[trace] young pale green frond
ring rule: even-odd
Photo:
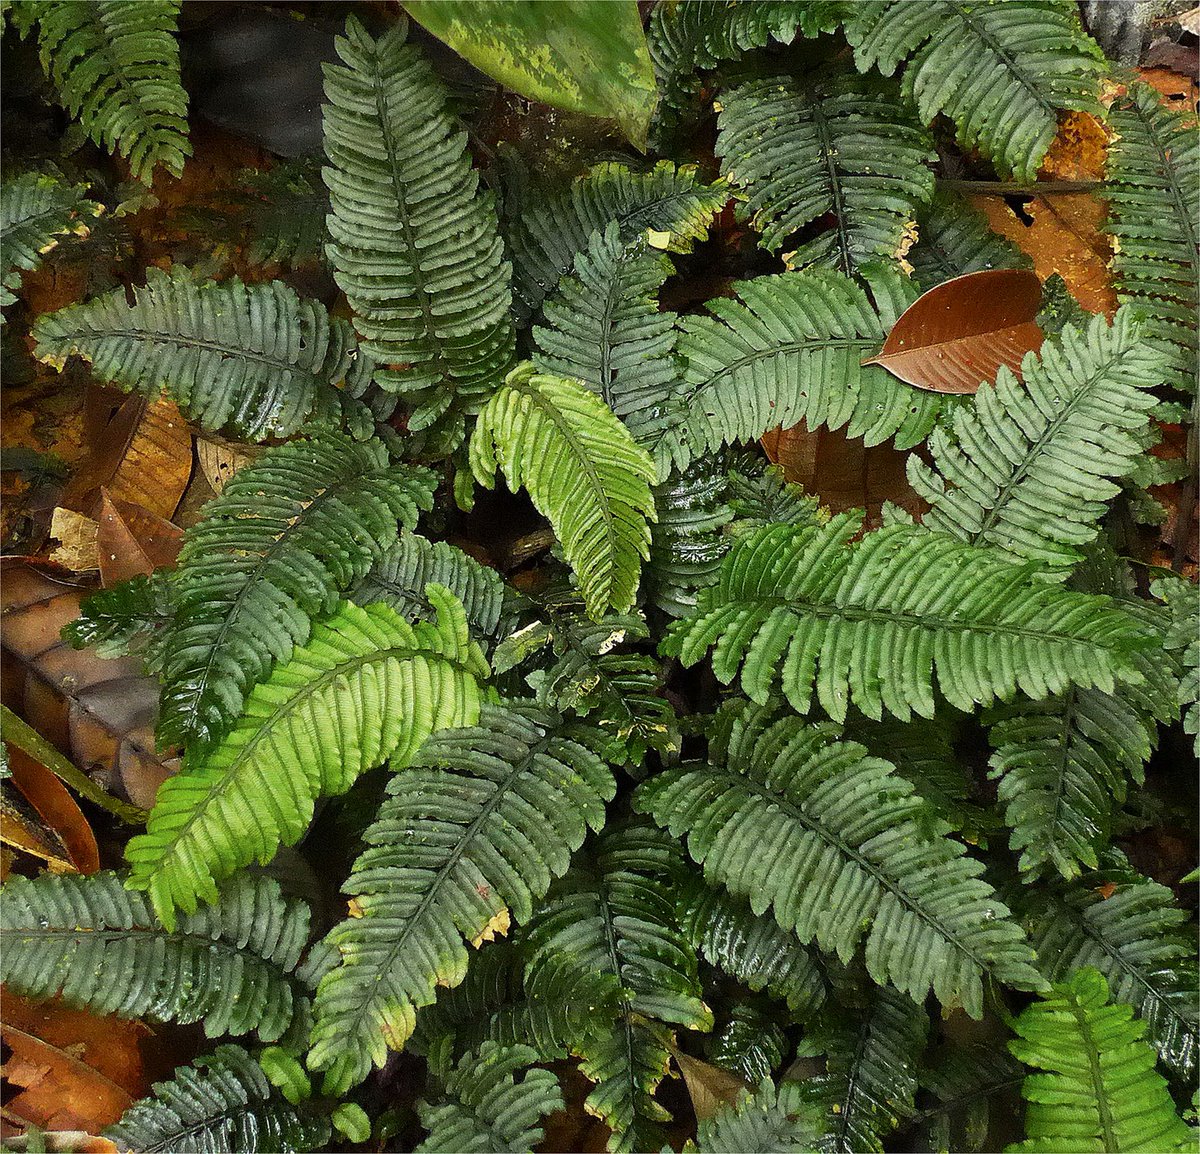
[[[1143,340],[1129,308],[1120,310],[1110,327],[1104,316],[1096,316],[1084,332],[1070,326],[1022,361],[1022,380],[1002,367],[995,383],[981,386],[971,406],[960,407],[928,439],[934,467],[911,455],[908,466],[909,482],[932,507],[923,519],[925,525],[976,545],[988,545],[1016,561],[1038,561],[1060,580],[1083,558],[1078,547],[1094,540],[1108,501],[1120,491],[1116,481],[1128,474],[1144,452],[1143,435],[1157,401],[1151,390],[1163,377],[1164,357],[1153,344]]]
[[[693,456],[738,441],[753,441],[772,428],[805,422],[810,429],[828,426],[875,445],[893,436],[901,449],[917,444],[927,435],[944,403],[939,395],[910,387],[877,366],[862,366],[860,362],[879,349],[893,317],[880,316],[859,284],[832,270],[811,269],[737,282],[735,299],[714,299],[707,304],[710,316],[688,316],[683,321],[677,348],[685,363],[684,378],[677,390],[673,420],[681,425],[671,449],[677,467],[686,467]]]
[[[477,727],[443,731],[428,740],[411,766],[393,778],[377,819],[364,836],[366,846],[343,889],[352,898],[351,913],[328,937],[341,959],[321,981],[309,1067],[326,1070],[326,1091],[341,1095],[387,1059],[388,1048],[401,1049],[413,1032],[417,1010],[434,1002],[436,988],[461,984],[471,956],[466,941],[477,946],[510,924],[526,922],[553,879],[564,873],[589,828],[600,829],[616,784],[596,752],[604,740],[593,727],[565,723],[558,715],[530,704],[511,702],[503,706],[482,706]]]
[[[161,638],[163,687],[158,732],[163,743],[186,742],[190,748],[207,749],[238,719],[249,690],[309,637],[312,621],[335,610],[342,592],[364,576],[385,547],[395,540],[397,521],[413,529],[421,511],[431,507],[434,478],[426,469],[391,464],[382,442],[356,443],[340,435],[327,434],[310,440],[291,442],[268,451],[255,464],[238,471],[205,510],[204,518],[186,533],[172,587],[177,616]]]
[[[918,217],[918,241],[906,255],[917,280],[925,291],[945,281],[968,273],[996,268],[1026,268],[1031,266],[1030,258],[1010,241],[990,229],[983,214],[956,193],[938,189],[930,203]]]
[[[192,150],[187,138],[188,95],[181,83],[179,50],[176,38],[179,0],[141,0],[133,5],[124,0],[44,0],[36,6],[39,52],[42,64],[65,107],[96,143],[125,157],[135,178],[150,185],[155,167],[161,165],[178,178]]]
[[[363,608],[344,602],[326,622],[314,627],[311,640],[250,693],[238,723],[199,763],[189,759],[182,772],[161,785],[145,833],[131,840],[125,853],[133,869],[127,885],[148,892],[156,913],[168,928],[174,927],[176,907],[192,914],[199,899],[212,902],[218,895],[216,882],[253,861],[268,862],[281,844],[294,844],[311,822],[315,797],[344,793],[359,775],[390,758],[397,767],[406,763],[434,730],[475,723],[480,705],[479,679],[488,673],[482,654],[469,637],[465,613],[449,591],[431,586],[427,593],[438,611],[436,621],[410,626],[384,604]]]
[[[128,891],[117,874],[105,872],[87,877],[44,874],[35,879],[15,878],[0,891],[0,927],[5,945],[0,957],[0,977],[10,991],[38,998],[61,997],[64,1002],[97,1013],[184,1023],[202,1021],[208,1037],[255,1032],[265,1043],[282,1037],[295,1022],[307,1029],[309,993],[295,973],[309,936],[309,910],[302,902],[285,900],[274,880],[242,874],[223,887],[217,903],[182,919],[174,933],[160,927],[145,896]]]
[[[154,1084],[153,1096],[134,1103],[116,1123],[104,1132],[121,1150],[152,1154],[246,1154],[258,1151],[276,1154],[327,1149],[331,1133],[328,1117],[317,1103],[291,1104],[272,1086],[260,1064],[240,1046],[223,1045],[212,1054],[198,1058],[193,1065],[180,1067],[171,1081]]]
[[[649,556],[650,527],[655,515],[650,485],[657,479],[653,462],[606,405],[593,392],[572,381],[536,372],[529,363],[515,369],[480,414],[470,444],[471,469],[479,483],[491,488],[497,468],[501,468],[511,489],[526,488],[536,508],[550,521],[576,577],[590,615],[598,619],[609,607],[621,613],[633,606],[642,560]]]
[[[782,1081],[777,1089],[770,1079],[764,1079],[754,1094],[746,1093],[737,1103],[698,1123],[696,1147],[684,1147],[705,1154],[762,1154],[767,1151],[777,1154],[809,1154],[820,1147],[824,1135],[823,1119],[819,1111],[805,1099],[800,1082]]]
[[[405,394],[412,409],[408,428],[423,431],[442,419],[451,442],[461,438],[461,412],[473,410],[496,387],[513,361],[515,337],[509,314],[511,286],[491,194],[479,190],[479,176],[471,167],[466,138],[448,109],[445,90],[417,45],[406,43],[407,25],[401,21],[373,40],[353,16],[336,46],[343,65],[325,64],[324,143],[328,164],[322,172],[331,195],[328,253],[338,285],[348,297],[364,347],[381,366],[375,379],[388,390]]]
[[[594,231],[604,232],[610,222],[615,221],[625,244],[646,233],[653,246],[677,253],[690,252],[694,242],[704,239],[711,219],[729,199],[729,190],[720,184],[709,186],[701,183],[695,166],[662,161],[643,173],[616,162],[600,162],[565,189],[529,206],[514,223],[507,239],[514,266],[514,307],[524,319],[536,314],[562,277],[572,272],[577,254],[584,252]]]
[[[1195,1148],[1195,1133],[1178,1117],[1165,1081],[1154,1069],[1155,1052],[1143,1039],[1145,1025],[1134,1018],[1130,1006],[1109,1004],[1109,986],[1100,972],[1090,967],[1080,970],[1044,998],[1025,1009],[1013,1025],[1018,1036],[1008,1047],[1021,1062],[1039,1072],[1027,1075],[1022,1092],[1027,1102],[1024,1142],[1009,1147],[1009,1151],[1183,1151]]]
[[[883,82],[836,75],[810,83],[783,76],[755,80],[722,94],[716,148],[723,176],[746,195],[737,212],[759,232],[762,247],[773,253],[820,220],[833,219],[833,224],[782,257],[789,269],[822,264],[851,277],[865,264],[897,258],[911,243],[917,211],[934,195],[932,138]]]
[[[1200,757],[1200,595],[1195,584],[1185,579],[1173,575],[1157,579],[1151,586],[1151,593],[1166,604],[1171,616],[1171,623],[1164,640],[1166,650],[1178,653],[1181,670],[1181,676],[1175,696],[1175,707],[1182,712],[1184,731],[1194,737],[1194,749]]]
[[[860,744],[836,741],[836,727],[787,716],[772,723],[770,710],[746,704],[719,714],[707,765],[694,763],[660,773],[638,786],[634,805],[676,836],[686,838],[689,855],[703,866],[706,880],[748,900],[756,914],[771,909],[780,926],[848,962],[865,938],[865,961],[873,981],[891,984],[919,1002],[931,989],[945,1006],[963,1006],[973,1018],[982,1015],[983,979],[988,976],[1025,990],[1043,986],[1024,937],[981,874],[984,868],[943,832],[945,828],[886,760],[870,757]]]
[[[429,1135],[415,1148],[417,1154],[461,1154],[466,1151],[494,1154],[532,1150],[543,1138],[542,1118],[563,1107],[563,1097],[554,1072],[530,1067],[540,1059],[536,1051],[528,1046],[501,1046],[485,1041],[478,1050],[463,1057],[447,1074],[439,1101],[417,1103],[418,1116]]]
[[[851,702],[867,717],[878,719],[886,711],[906,721],[915,713],[932,718],[935,709],[934,678],[948,703],[965,710],[1022,692],[1037,700],[1077,685],[1111,692],[1117,679],[1138,680],[1131,654],[1148,643],[1140,624],[1104,599],[1058,588],[1037,580],[1031,566],[1014,566],[990,550],[967,545],[915,525],[899,524],[877,530],[851,546],[861,524],[858,516],[840,515],[822,527],[769,526],[737,540],[723,564],[719,583],[701,591],[694,614],[673,624],[660,650],[693,666],[712,648],[714,673],[726,685],[740,673],[741,688],[753,700],[764,703],[777,686],[801,716],[809,711],[814,696],[829,717],[842,721]]]
[[[342,381],[353,395],[369,374],[348,321],[330,317],[322,304],[301,298],[281,280],[246,286],[236,277],[224,282],[196,282],[187,270],[162,271],[149,268],[145,287],[135,290],[135,302],[129,305],[124,289],[38,317],[33,330],[37,358],[61,370],[72,354],[84,358],[97,378],[156,399],[164,391],[190,420],[209,431],[231,427],[241,439],[258,441],[295,434],[319,402],[329,405]]]
[[[1059,113],[1070,108],[1103,115],[1097,100],[1098,83],[1106,68],[1102,51],[1082,32],[1075,5],[1064,0],[1005,0],[1004,4],[975,0],[863,0],[850,6],[845,29],[860,72],[875,66],[888,77],[904,62],[903,93],[916,103],[921,119],[928,124],[941,112],[954,121],[962,148],[979,148],[993,159],[998,169],[1023,181],[1032,181],[1057,131]]]
[[[532,358],[539,372],[581,381],[598,394],[625,424],[638,444],[658,444],[656,464],[660,478],[666,476],[670,463],[669,446],[661,440],[666,430],[667,412],[677,371],[674,358],[675,314],[657,309],[658,290],[675,269],[666,256],[649,248],[642,237],[626,243],[616,220],[590,236],[586,249],[575,256],[574,275],[562,278],[554,295],[543,304],[547,327],[534,327],[533,336],[537,347]]]

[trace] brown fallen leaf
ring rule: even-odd
[[[213,491],[219,495],[230,478],[240,469],[254,462],[258,454],[255,450],[232,444],[211,436],[196,436],[196,452],[199,468]]]
[[[9,797],[0,818],[0,834],[6,843],[46,859],[52,868],[72,870],[84,874],[96,873],[100,867],[99,853],[95,835],[76,801],[52,771],[16,745],[6,742],[11,779],[3,785],[13,787],[36,816],[42,829],[48,833],[56,850],[53,857],[43,850],[21,844],[21,838],[28,833],[30,824],[22,806]],[[49,839],[42,837],[43,844]]]
[[[50,536],[59,541],[59,545],[48,555],[51,561],[77,573],[93,572],[99,568],[97,542],[98,526],[96,521],[70,509],[61,506],[54,509],[51,520]]]
[[[16,1135],[4,1135],[5,1147],[17,1154],[37,1149],[43,1149],[49,1154],[115,1154],[120,1149],[111,1140],[81,1131],[37,1131],[32,1134],[28,1132]]]
[[[1023,269],[989,269],[954,278],[924,293],[899,317],[878,354],[862,362],[866,365],[878,365],[905,382],[921,389],[950,394],[974,394],[982,383],[992,381],[1002,365],[1018,373],[1024,353],[1040,349],[1044,337],[1035,319],[1041,304],[1041,284],[1036,275]]]
[[[98,530],[96,544],[101,581],[105,588],[138,575],[148,575],[156,569],[174,566],[182,543],[183,531],[176,526],[142,507],[123,501],[114,501],[106,488],[102,487]]]
[[[747,1088],[746,1083],[734,1073],[686,1054],[672,1046],[672,1053],[682,1075],[690,1096],[697,1121],[706,1121],[726,1107],[735,1104],[740,1096]]]

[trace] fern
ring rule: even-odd
[[[483,706],[477,727],[445,732],[428,741],[410,767],[395,777],[344,890],[352,898],[350,917],[332,930],[328,940],[340,955],[339,965],[323,978],[318,994],[310,1067],[326,1070],[326,1089],[340,1095],[385,1061],[388,1047],[401,1048],[413,1031],[417,1009],[433,1002],[437,986],[455,986],[463,980],[469,957],[463,938],[478,944],[513,921],[526,922],[553,878],[562,875],[589,828],[601,828],[605,804],[616,790],[611,775],[594,752],[601,740],[596,732],[529,705],[511,703],[504,707]]]
[[[794,525],[816,526],[829,520],[829,513],[821,509],[816,498],[806,494],[801,486],[787,480],[783,466],[769,464],[766,460],[747,451],[733,458],[732,465],[727,474],[729,485],[729,503],[733,516],[729,531],[735,535],[750,533],[769,524],[785,523]]]
[[[98,590],[81,601],[79,616],[62,628],[61,636],[78,650],[92,645],[101,657],[118,657],[138,649],[148,670],[158,671],[162,653],[157,643],[165,626],[174,619],[174,608],[168,571],[160,568],[149,575],[139,575],[108,588]]]
[[[866,0],[851,6],[845,29],[860,72],[875,66],[888,77],[904,62],[903,93],[916,103],[921,119],[928,124],[941,112],[954,121],[962,148],[981,148],[1003,172],[1012,172],[1018,181],[1032,181],[1057,129],[1059,112],[1072,109],[1103,115],[1097,100],[1098,82],[1105,70],[1103,53],[1081,30],[1074,5],[1057,0],[1008,0],[1001,4],[964,0]]]
[[[397,520],[412,529],[421,510],[430,508],[434,479],[425,469],[392,466],[380,442],[358,444],[332,434],[277,447],[230,479],[220,496],[206,506],[204,519],[186,533],[173,586],[176,618],[163,637],[163,687],[158,732],[163,743],[184,741],[202,751],[220,738],[240,714],[248,691],[309,637],[312,619],[333,612],[341,592],[363,576],[395,534]]]
[[[294,844],[311,821],[314,798],[344,792],[361,773],[391,758],[396,767],[406,763],[433,730],[474,723],[480,706],[477,680],[488,672],[481,653],[469,639],[464,611],[449,591],[432,586],[427,592],[438,611],[437,621],[410,627],[384,605],[363,609],[345,602],[325,624],[314,627],[311,640],[252,692],[235,727],[199,764],[190,759],[181,773],[162,784],[145,833],[131,840],[125,852],[132,868],[128,886],[147,891],[156,912],[168,929],[175,925],[175,908],[193,913],[199,898],[212,902],[217,896],[216,882],[253,861],[268,862],[281,844]]]
[[[787,1036],[777,1019],[776,1008],[764,1000],[736,1002],[731,1008],[729,1015],[714,1031],[707,1051],[713,1063],[736,1074],[750,1085],[758,1084],[780,1066],[788,1049]]]
[[[669,453],[661,443],[676,370],[673,356],[675,337],[673,312],[657,310],[658,290],[674,270],[668,257],[648,250],[643,238],[624,243],[617,221],[610,221],[605,231],[592,233],[586,248],[575,257],[574,276],[564,277],[543,309],[548,327],[534,327],[534,363],[539,372],[582,381],[623,421],[639,445],[660,441],[656,465],[661,479],[669,470]]]
[[[470,445],[471,467],[477,481],[491,488],[498,465],[513,490],[525,486],[536,508],[548,518],[579,583],[589,614],[597,619],[608,607],[622,613],[633,605],[642,559],[649,557],[650,522],[655,516],[650,484],[656,480],[653,463],[607,406],[580,384],[538,373],[527,363],[515,369],[480,413]]]
[[[258,1150],[275,1154],[326,1149],[330,1136],[330,1122],[316,1103],[291,1104],[272,1087],[261,1066],[242,1048],[224,1044],[212,1054],[198,1058],[192,1066],[179,1067],[173,1080],[154,1084],[153,1096],[135,1103],[105,1133],[120,1149],[148,1154],[159,1152],[218,1154],[244,1154]]]
[[[1050,587],[1036,580],[1030,567],[1009,565],[990,551],[966,545],[914,525],[899,524],[870,533],[859,544],[848,546],[862,522],[857,515],[840,515],[821,528],[770,526],[738,540],[723,564],[720,583],[700,592],[696,613],[671,627],[661,651],[693,666],[713,647],[713,670],[722,684],[732,682],[741,664],[741,687],[752,700],[764,702],[776,683],[799,714],[808,713],[815,689],[820,708],[837,721],[845,718],[850,701],[866,716],[878,719],[885,710],[906,721],[914,712],[931,718],[935,706],[933,676],[947,702],[966,711],[1019,691],[1036,700],[1062,691],[1070,684],[1112,692],[1116,679],[1137,680],[1130,653],[1147,644],[1138,623],[1102,599]]]
[[[1179,655],[1181,675],[1175,696],[1174,706],[1182,711],[1184,732],[1194,737],[1194,749],[1200,757],[1200,599],[1195,585],[1187,580],[1173,575],[1159,578],[1150,585],[1152,594],[1166,604],[1170,617],[1170,623],[1163,641],[1165,649]]]
[[[237,277],[223,283],[194,281],[186,269],[166,273],[149,268],[146,282],[129,305],[124,289],[41,316],[33,327],[37,358],[61,370],[70,356],[82,356],[100,379],[153,398],[164,392],[177,402],[185,416],[207,430],[233,429],[241,439],[257,441],[294,434],[317,406],[329,407],[343,381],[349,395],[358,396],[369,372],[347,322],[329,316],[321,304],[303,299],[282,282],[246,286]]]
[[[1156,400],[1150,390],[1162,377],[1163,357],[1142,339],[1129,311],[1121,310],[1110,327],[1103,317],[1095,317],[1084,332],[1069,326],[1042,346],[1040,356],[1027,352],[1022,363],[1022,382],[1003,367],[994,385],[983,384],[971,405],[954,411],[947,426],[933,430],[928,443],[935,468],[912,455],[908,468],[909,482],[933,508],[923,518],[925,525],[976,545],[988,545],[1012,559],[1040,561],[1060,580],[1083,557],[1077,547],[1094,540],[1107,502],[1120,491],[1115,481],[1128,474],[1144,451],[1143,435]]]
[[[374,40],[352,16],[336,48],[344,65],[325,66],[324,140],[328,162],[322,173],[331,195],[329,256],[337,282],[350,303],[364,348],[380,365],[375,378],[385,389],[404,394],[411,409],[409,429],[425,431],[441,421],[450,448],[462,437],[460,410],[472,411],[498,385],[513,361],[515,337],[509,314],[511,287],[491,195],[479,191],[479,177],[471,168],[465,140],[446,107],[446,92],[418,48],[406,42],[407,25],[402,21]]]
[[[1154,1051],[1143,1039],[1144,1028],[1128,1006],[1108,1004],[1108,984],[1097,970],[1086,967],[1022,1013],[1013,1025],[1018,1038],[1008,1044],[1017,1059],[1040,1072],[1027,1075],[1022,1092],[1028,1103],[1025,1122],[1027,1140],[1008,1149],[1018,1151],[1096,1150],[1101,1151],[1144,1150],[1167,1151],[1194,1149],[1194,1133],[1178,1118],[1164,1079],[1154,1071]]]
[[[39,52],[42,64],[68,113],[79,121],[94,142],[125,157],[135,178],[150,185],[155,167],[161,165],[178,178],[192,150],[187,138],[187,94],[181,83],[179,49],[175,38],[180,4],[175,0],[142,0],[134,5],[122,0],[89,0],[88,4],[67,0],[44,0],[36,6]]]
[[[769,1079],[764,1079],[754,1094],[744,1094],[737,1102],[698,1124],[696,1149],[702,1154],[760,1154],[766,1150],[777,1154],[807,1154],[817,1148],[824,1132],[820,1114],[804,1099],[801,1085],[793,1081],[782,1081],[777,1088]]]
[[[1022,1069],[1011,1056],[991,1045],[979,1043],[972,1045],[955,1044],[943,1047],[936,1060],[920,1069],[920,1087],[934,1099],[933,1103],[910,1119],[910,1126],[925,1137],[930,1149],[977,1152],[994,1149],[997,1143],[990,1137],[993,1118],[1007,1119],[1016,1103],[1015,1091],[1022,1082]]]
[[[445,1077],[442,1100],[436,1103],[418,1102],[418,1115],[429,1134],[416,1148],[417,1154],[460,1154],[464,1151],[503,1152],[530,1150],[542,1140],[541,1117],[563,1108],[563,1097],[554,1073],[544,1069],[528,1069],[539,1057],[529,1046],[500,1047],[486,1041],[477,1052],[461,1060]]]
[[[918,218],[918,241],[907,254],[917,280],[925,290],[954,277],[993,268],[1027,268],[1031,266],[1030,258],[1005,237],[991,231],[983,214],[956,194],[939,189]]]
[[[835,741],[836,726],[806,724],[789,715],[772,724],[770,710],[746,704],[720,715],[711,741],[708,765],[693,763],[660,774],[637,787],[635,806],[677,837],[686,837],[688,852],[704,869],[706,880],[749,900],[756,914],[771,908],[780,926],[848,962],[864,938],[867,970],[878,984],[889,983],[918,1001],[931,989],[945,1006],[962,1005],[970,1016],[980,1017],[985,975],[1027,990],[1044,984],[1032,966],[1033,954],[989,885],[979,878],[983,867],[946,836],[924,803],[886,761],[868,756],[863,746]]]
[[[781,76],[754,80],[722,95],[716,151],[723,175],[747,196],[737,212],[759,232],[761,246],[772,253],[822,219],[833,217],[834,224],[782,256],[789,269],[823,264],[851,277],[865,264],[899,257],[912,242],[916,213],[934,194],[932,140],[905,105],[893,100],[883,84],[835,75],[804,82]]]

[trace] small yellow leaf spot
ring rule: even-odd
[[[646,234],[647,242],[650,246],[656,249],[663,250],[668,249],[671,243],[673,234],[669,231],[660,231],[652,229],[648,229]]]
[[[511,918],[509,910],[505,907],[500,909],[488,922],[479,935],[472,939],[472,946],[478,950],[485,942],[494,941],[497,935],[506,935],[511,926]]]

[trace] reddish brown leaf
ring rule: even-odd
[[[1026,270],[986,270],[951,279],[922,295],[898,319],[879,354],[862,363],[878,365],[915,387],[949,394],[974,394],[981,383],[993,380],[1001,365],[1018,372],[1024,353],[1039,350],[1044,336],[1034,320],[1041,304],[1041,285],[1036,275]]]
[[[182,543],[183,531],[173,524],[137,505],[122,501],[114,501],[106,488],[101,488],[101,501],[97,539],[98,560],[102,584],[107,588],[118,582],[139,575],[147,575],[159,568],[174,566]]]
[[[17,746],[7,742],[12,783],[62,848],[68,867],[82,874],[96,873],[100,867],[99,853],[94,833],[75,800],[53,772]],[[4,813],[5,841],[16,846],[16,840],[6,834],[15,820],[12,814]]]

